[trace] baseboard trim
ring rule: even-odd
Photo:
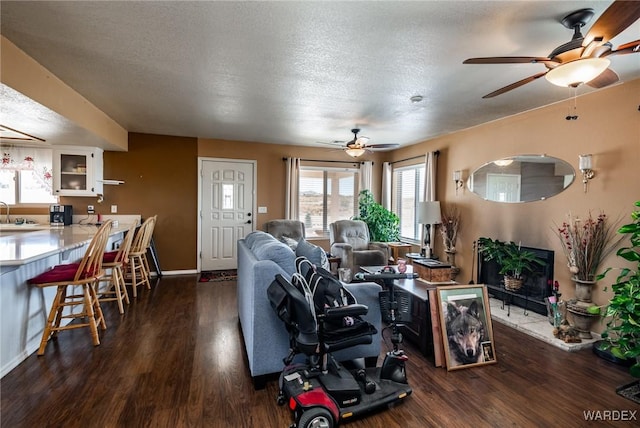
[[[191,270],[184,270],[162,271],[162,275],[170,276],[181,275],[187,275],[196,274],[200,273],[196,270],[195,269]],[[158,276],[157,272],[153,271],[152,270],[151,275],[152,277],[156,277]]]

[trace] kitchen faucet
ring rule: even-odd
[[[9,206],[6,202],[0,201],[0,205],[4,205],[6,208],[7,213],[6,214],[6,222],[7,224],[10,223],[10,219],[9,214],[10,210]]]

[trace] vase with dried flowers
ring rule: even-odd
[[[440,227],[440,231],[442,236],[445,249],[451,251],[451,250],[455,251],[455,246],[460,223],[460,214],[456,207],[448,207],[443,212]]]
[[[564,254],[567,258],[569,270],[573,275],[573,280],[576,286],[576,298],[579,302],[591,303],[591,294],[598,269],[603,261],[613,250],[619,241],[615,235],[617,222],[610,221],[607,215],[602,211],[595,219],[590,212],[584,220],[569,214],[568,219],[556,228],[556,233],[560,240]]]
[[[440,227],[440,231],[443,241],[445,252],[447,255],[447,261],[451,266],[451,280],[453,281],[461,270],[455,266],[455,260],[457,236],[460,224],[460,213],[456,207],[447,207],[443,212]]]

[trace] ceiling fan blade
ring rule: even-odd
[[[584,38],[583,46],[586,46],[596,39],[599,39],[603,43],[607,42],[623,31],[640,18],[640,2],[636,1],[614,1],[609,7],[597,20],[590,29]]]
[[[617,82],[619,79],[618,75],[614,71],[608,68],[595,78],[588,82],[587,81],[587,85],[594,88],[602,88]]]
[[[362,148],[375,150],[378,149],[384,149],[395,148],[399,146],[399,144],[395,143],[390,143],[386,144],[379,144],[367,145]]]
[[[347,141],[336,141],[338,140],[330,142],[320,141],[316,141],[316,144],[318,144],[335,147],[339,147],[343,146],[346,142]]]
[[[520,63],[537,63],[541,62],[544,63],[549,61],[553,62],[550,58],[544,57],[481,57],[479,58],[470,58],[464,61],[463,60],[463,64],[497,64]]]
[[[610,51],[602,55],[604,57],[611,55],[622,55],[634,53],[640,53],[640,40],[634,40],[636,41],[629,42],[622,45],[618,46],[618,48]]]
[[[487,98],[491,98],[517,88],[533,81],[545,75],[548,71],[545,71],[528,77],[519,81],[506,86],[488,94],[482,97],[483,99]]]

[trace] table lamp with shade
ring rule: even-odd
[[[431,239],[430,234],[432,224],[437,224],[441,223],[441,209],[439,201],[425,201],[419,203],[417,213],[417,223],[424,225],[424,230],[422,255],[428,258],[432,257]]]

